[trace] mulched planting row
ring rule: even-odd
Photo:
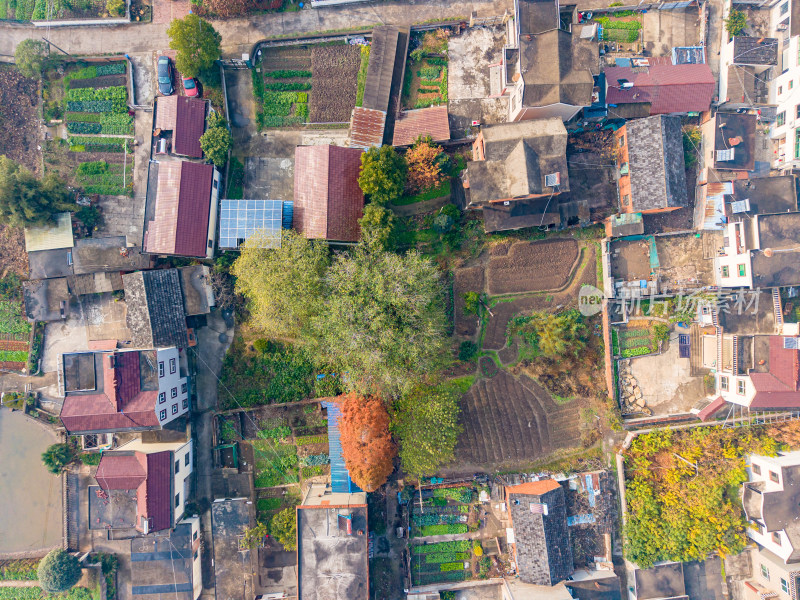
[[[0,361],[0,369],[3,369],[16,371],[20,371],[25,368],[26,364],[27,363],[21,362]]]
[[[455,318],[455,334],[470,337],[475,335],[477,331],[478,321],[477,315],[464,313],[464,294],[467,292],[476,292],[481,293],[484,288],[484,270],[483,266],[473,266],[475,267],[461,268],[456,270],[454,274]]]
[[[0,340],[0,351],[28,351],[28,345],[27,341],[5,340]]]
[[[315,123],[327,123],[348,122],[355,106],[357,90],[357,78],[361,60],[359,46],[337,45],[314,47],[311,52],[312,90],[309,100],[309,121]]]
[[[578,243],[571,239],[560,239],[558,240],[517,243],[511,246],[507,256],[494,256],[490,259],[487,269],[488,290],[491,295],[551,290],[557,289],[567,283],[570,272],[578,256]]]
[[[69,82],[69,89],[84,88],[102,88],[118,86],[125,86],[127,80],[125,74],[117,74],[115,75],[107,75],[86,79],[74,79]]]

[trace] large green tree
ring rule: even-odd
[[[392,236],[394,229],[394,213],[390,210],[379,205],[370,203],[364,209],[363,217],[359,220],[360,230],[360,239],[362,244],[370,251],[379,251],[392,249]]]
[[[58,593],[66,591],[73,587],[79,580],[81,576],[81,568],[77,559],[60,548],[56,548],[48,553],[40,562],[38,566],[38,578],[39,584],[44,591],[50,593]]]
[[[65,443],[61,443],[50,445],[42,455],[42,461],[49,472],[57,475],[61,473],[66,466],[75,458],[75,454],[71,446]]]
[[[399,199],[403,194],[405,186],[407,169],[405,159],[401,156],[390,146],[383,146],[379,148],[371,148],[361,156],[361,169],[358,181],[360,188],[370,199],[374,203],[385,205]]]
[[[309,240],[291,230],[283,230],[280,247],[273,249],[261,247],[275,241],[266,239],[265,234],[251,236],[243,246],[239,257],[230,269],[236,278],[236,290],[247,298],[253,325],[271,337],[295,338],[305,333],[311,318],[319,312],[322,303],[323,285],[322,279],[330,263],[327,247],[324,242]]]
[[[197,77],[200,72],[209,69],[221,55],[220,43],[222,38],[212,25],[195,14],[189,14],[183,19],[174,19],[167,30],[170,40],[170,48],[177,51],[175,62],[177,70],[185,77]]]
[[[443,384],[438,386],[416,385],[401,396],[393,405],[393,432],[400,440],[400,457],[402,469],[411,477],[418,480],[436,474],[439,468],[454,459],[454,451],[461,429],[458,422],[460,411],[459,403],[461,392],[457,386],[450,384]]]
[[[63,182],[52,173],[39,180],[29,171],[5,156],[0,156],[0,221],[19,227],[46,224],[57,213],[77,210],[81,208],[72,202],[69,191]]]
[[[33,39],[26,39],[19,43],[15,51],[15,62],[18,70],[26,77],[37,79],[41,77],[42,70],[47,52],[47,46],[45,42]]]
[[[421,378],[439,369],[445,363],[445,319],[442,281],[438,269],[432,262],[414,250],[403,256],[386,252],[368,252],[359,247],[352,255],[339,254],[325,277],[326,295],[324,306],[314,320],[313,353],[325,362],[337,366],[347,375],[345,383],[349,390],[365,395],[390,396],[408,388]]]

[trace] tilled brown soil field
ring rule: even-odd
[[[38,94],[38,86],[36,80],[24,78],[15,67],[0,65],[0,130],[4,131],[0,139],[0,155],[5,155],[35,173],[39,173],[41,169],[40,152],[37,147],[40,143],[39,119],[37,114]]]
[[[581,405],[576,401],[560,407],[553,402],[548,393],[535,382],[524,376],[518,379],[504,371],[492,378],[479,380],[462,398],[462,412],[460,421],[464,428],[456,450],[456,457],[460,462],[494,468],[541,460],[557,450],[580,446],[581,441],[578,411]]]
[[[558,239],[550,241],[537,241],[512,244],[506,256],[495,255],[490,258],[487,270],[488,293],[492,295],[551,290],[558,289],[567,283],[570,272],[578,256],[578,243],[571,239]]]
[[[335,46],[322,46],[313,48],[311,54],[312,92],[309,99],[309,122],[318,123],[340,123],[349,121],[356,102],[357,88],[357,79],[361,59],[359,46],[337,45]]]
[[[455,334],[469,337],[474,336],[477,331],[478,319],[477,315],[473,314],[468,314],[464,312],[464,294],[468,292],[474,292],[481,293],[484,288],[484,267],[479,265],[455,270],[454,277],[455,312]]]
[[[483,344],[483,349],[500,350],[505,346],[508,322],[514,315],[534,311],[552,311],[573,308],[577,308],[577,295],[582,285],[596,285],[595,246],[589,245],[584,250],[585,259],[581,270],[568,288],[564,291],[552,294],[542,294],[517,299],[511,302],[502,302],[492,308],[493,315],[487,323]]]

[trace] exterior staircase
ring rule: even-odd
[[[780,293],[779,288],[772,288],[772,298],[775,321],[776,332],[781,333],[784,321],[782,311],[782,305]]]

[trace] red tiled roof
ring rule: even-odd
[[[612,67],[606,69],[605,74],[608,87],[606,97],[606,104],[651,103],[650,115],[688,112],[700,112],[708,110],[715,91],[715,80],[707,64],[685,64],[681,65],[657,64],[648,68]],[[633,87],[621,90],[618,80],[625,80],[634,83]]]
[[[206,102],[201,99],[191,97],[179,96],[177,102],[176,122],[174,133],[174,150],[175,154],[198,158],[202,157],[202,152],[200,144],[200,137],[204,134],[205,126]]]
[[[429,136],[436,142],[445,141],[450,139],[449,123],[447,106],[438,106],[401,112],[395,122],[393,138],[393,146],[400,146],[411,145],[420,136]]]
[[[701,421],[705,421],[715,414],[717,412],[727,403],[721,396],[713,400],[709,405],[704,408],[698,413],[698,417]]]
[[[513,486],[506,486],[505,490],[507,494],[513,494],[542,495],[552,490],[556,489],[561,485],[553,479],[546,479],[534,482],[528,482]]]
[[[137,489],[147,478],[146,466],[138,457],[138,453],[131,455],[123,455],[111,453],[104,453],[101,459],[95,477],[100,487],[105,490],[126,490]]]
[[[358,185],[362,150],[332,146],[297,146],[295,159],[294,218],[296,229],[310,239],[322,239],[353,242],[358,240],[360,231],[358,221],[363,216],[364,196]]]
[[[156,115],[154,127],[165,131],[172,131],[175,129],[177,117],[177,106],[179,95],[157,97],[155,101],[155,107]]]
[[[350,130],[350,146],[357,148],[367,149],[371,147],[377,147],[382,145],[386,121],[386,112],[373,109],[369,109],[361,107],[356,107],[353,111],[351,119]]]
[[[68,394],[65,398],[60,415],[63,424],[69,433],[115,431],[159,427],[159,422],[155,412],[158,390],[146,391],[140,389],[139,352],[104,353],[102,361],[103,369],[103,392],[91,394]],[[114,356],[116,368],[111,367],[111,356]]]
[[[150,527],[154,532],[172,527],[172,505],[171,472],[172,454],[169,450],[147,455],[147,478],[144,486],[145,506],[145,516],[151,519]]]
[[[175,254],[187,256],[205,257],[207,250],[208,231],[210,204],[214,167],[209,164],[183,162],[181,169],[177,221],[175,236]]]
[[[172,474],[171,469],[173,453],[169,450],[150,454],[139,452],[128,454],[108,453],[103,455],[95,477],[103,490],[137,490],[137,511],[136,528],[141,530],[141,518],[150,519],[149,531],[158,531],[172,527],[172,493],[171,484]]]

